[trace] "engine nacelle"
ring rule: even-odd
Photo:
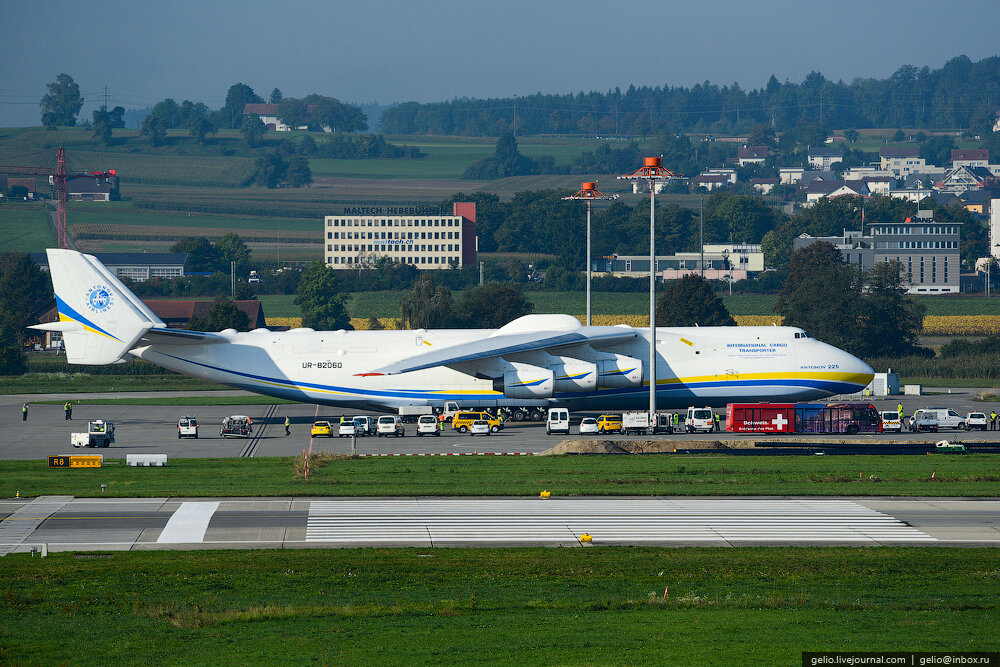
[[[553,395],[555,380],[553,370],[544,368],[534,367],[529,369],[523,369],[505,372],[503,376],[493,379],[493,385],[494,391],[502,392],[506,397],[522,399],[549,398]]]
[[[597,364],[599,373],[598,378],[598,385],[602,388],[625,388],[642,386],[644,362],[635,358],[616,354],[614,359],[599,360]]]
[[[555,380],[555,392],[591,392],[597,390],[598,378],[598,366],[594,363],[573,360],[548,367],[554,372]]]

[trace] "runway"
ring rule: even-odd
[[[518,546],[682,545],[730,546],[825,545],[933,545],[1000,546],[1000,501],[994,499],[751,498],[588,497],[584,498],[402,498],[84,499],[61,496],[0,500],[0,554],[35,550],[64,551],[242,548]],[[590,544],[581,540],[584,533],[593,536]]]

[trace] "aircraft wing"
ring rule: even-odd
[[[416,355],[373,370],[363,375],[391,375],[422,370],[433,367],[492,358],[514,353],[538,350],[555,350],[560,347],[583,344],[611,344],[633,338],[638,335],[633,328],[610,326],[606,327],[592,327],[570,331],[541,331],[495,335],[490,337]]]

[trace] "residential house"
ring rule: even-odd
[[[842,196],[865,197],[869,196],[869,189],[863,181],[852,181],[834,180],[830,181],[820,180],[815,180],[805,187],[806,201],[806,206],[810,206],[820,199]]]
[[[981,215],[989,215],[991,199],[997,195],[992,190],[986,189],[972,189],[964,192],[958,195],[963,207],[973,213]]]
[[[807,160],[809,164],[818,169],[824,170],[828,170],[832,165],[843,161],[844,153],[842,148],[838,147],[831,148],[825,147],[810,147],[807,152]]]
[[[706,175],[720,175],[725,176],[730,184],[737,184],[737,174],[735,169],[729,168],[706,168],[703,173]]]
[[[739,147],[737,157],[739,166],[744,167],[751,164],[764,164],[769,150],[766,146],[754,146],[744,145]]]
[[[896,179],[890,176],[866,176],[861,179],[868,188],[870,194],[888,195],[890,191],[895,187]]]
[[[255,114],[259,116],[269,131],[275,131],[284,132],[294,130],[307,130],[309,126],[303,125],[293,128],[278,120],[278,115],[279,104],[261,103],[247,103],[244,108],[243,115],[248,115]],[[316,105],[307,105],[307,113],[311,113]],[[322,126],[323,131],[328,133],[332,131],[329,126]]]
[[[768,195],[779,182],[779,178],[752,178],[749,183],[757,193],[764,195]]]
[[[850,167],[844,170],[842,176],[844,180],[860,180],[866,177],[882,177],[884,176],[895,177],[894,173],[881,169],[879,166],[872,165],[868,166],[860,166]]]
[[[967,166],[970,167],[988,167],[989,161],[989,153],[988,149],[953,149],[951,152],[951,159],[953,167]]]
[[[719,189],[727,186],[730,182],[728,176],[721,174],[702,174],[691,179],[690,183],[693,191],[697,192],[699,188],[704,188],[708,191]]]
[[[954,168],[948,172],[944,176],[936,185],[936,189],[947,192],[959,193],[971,189],[989,187],[997,183],[997,178],[989,168],[981,166],[966,166],[962,165]]]
[[[798,167],[794,168],[779,168],[779,182],[783,185],[790,185],[797,184],[801,179],[806,171],[809,171],[805,168]]]
[[[81,177],[66,177],[66,191],[67,199],[73,201],[116,201],[120,199],[119,190],[119,180],[117,175],[99,178],[91,176]]]

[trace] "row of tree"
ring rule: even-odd
[[[539,93],[522,98],[460,99],[437,103],[408,102],[385,110],[381,118],[382,131],[391,134],[415,134],[495,136],[508,129],[520,134],[593,134],[647,136],[662,132],[711,132],[723,134],[747,130],[757,124],[767,124],[781,131],[808,123],[837,128],[903,127],[919,128],[970,127],[980,117],[991,117],[1000,96],[1000,57],[993,56],[973,63],[967,56],[958,56],[937,70],[904,65],[887,79],[856,79],[849,83],[828,80],[819,72],[810,72],[801,83],[780,82],[773,74],[764,87],[746,91],[737,83],[720,86],[707,81],[691,87],[669,86],[617,88],[606,93],[594,92],[560,95]]]

